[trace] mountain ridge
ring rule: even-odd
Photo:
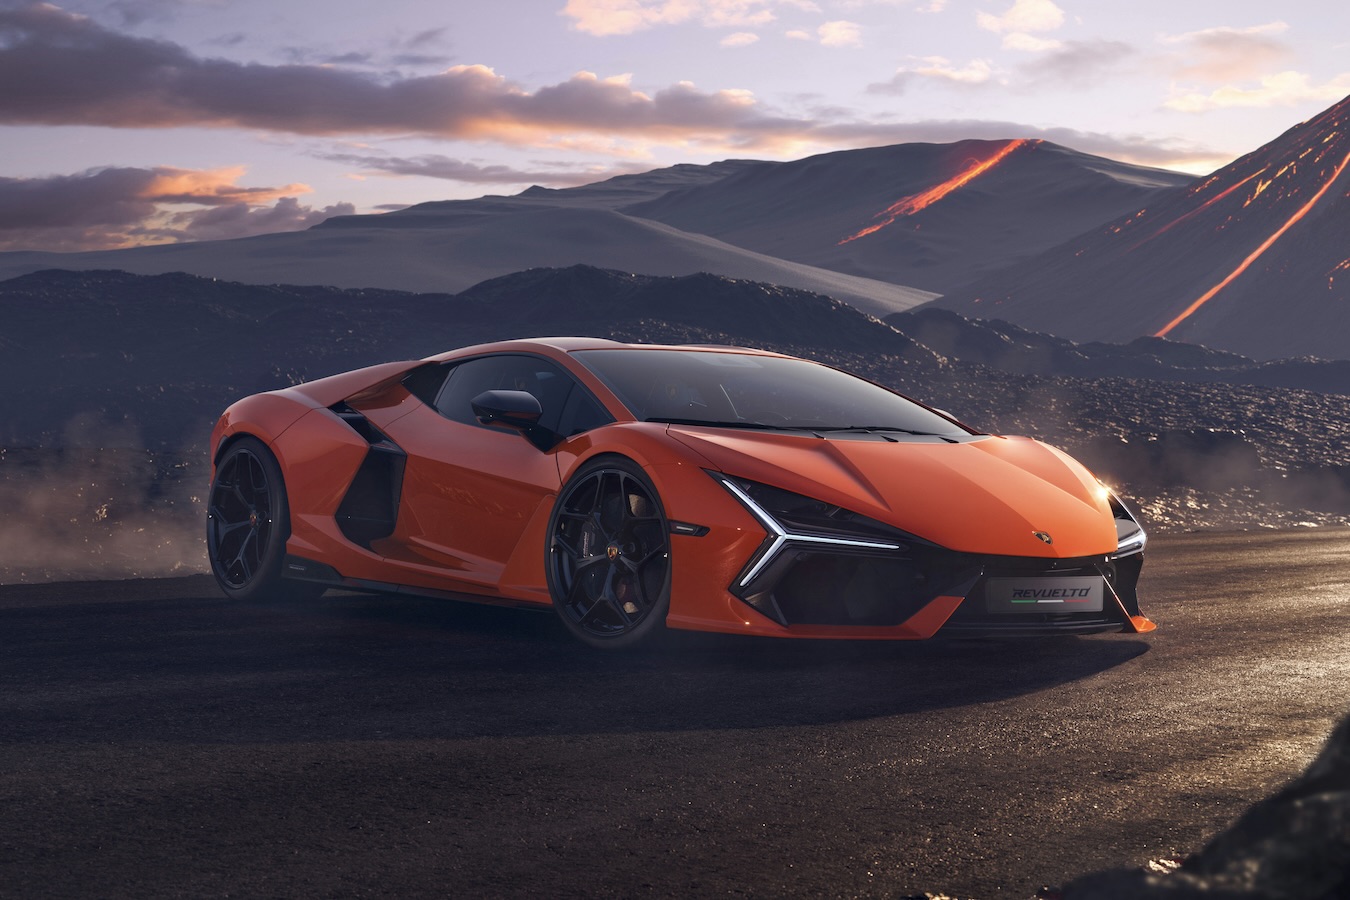
[[[1160,193],[1193,184],[1194,176],[1120,163],[1041,140],[969,140],[946,144],[919,143],[840,151],[734,172],[717,182],[689,186],[623,209],[628,213],[711,236],[745,248],[846,273],[909,285],[940,293],[982,272],[991,271],[1051,246],[1146,203]],[[886,221],[888,209],[926,195],[925,199]],[[960,181],[960,189],[941,194],[942,186]]]
[[[988,153],[1011,142],[967,141],[949,145],[907,144],[823,154],[788,163],[735,159],[699,166],[683,164],[565,189],[530,188],[515,195],[428,202],[386,214],[336,217],[307,230],[226,240],[74,253],[27,251],[0,253],[0,279],[43,269],[116,269],[149,275],[177,271],[254,284],[331,284],[339,287],[458,292],[487,279],[530,268],[584,264],[651,275],[680,276],[703,271],[828,294],[878,316],[903,311],[935,298],[937,292],[910,285],[903,277],[948,272],[933,282],[945,288],[953,276],[1042,249],[1063,232],[1076,232],[1084,220],[1099,222],[1168,184],[1188,182],[1191,177],[1133,166],[1042,143],[1019,142],[1034,149],[925,212],[926,233],[892,231],[840,248],[842,241],[905,193],[926,190],[966,164],[967,155]],[[758,209],[765,228],[802,235],[790,249],[731,233],[710,219],[751,208],[744,186],[767,185],[768,199],[789,204]],[[691,229],[638,213],[671,208],[677,196],[683,210],[723,195],[725,203],[708,208]],[[1012,219],[1020,197],[1039,198],[1036,227]],[[777,185],[815,178],[813,190],[793,196]],[[837,204],[823,221],[818,207],[831,196]],[[986,262],[972,262],[978,251],[986,253]],[[896,236],[905,254],[892,252]],[[976,218],[978,228],[959,225]]]
[[[949,291],[933,305],[966,314],[1005,320],[1079,341],[1125,339],[1142,334],[1156,334],[1231,350],[1260,360],[1308,355],[1345,359],[1350,353],[1343,339],[1350,325],[1350,155],[1350,100],[1349,96],[1194,185],[1025,260]]]

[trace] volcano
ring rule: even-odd
[[[949,144],[916,143],[827,153],[791,162],[745,166],[712,183],[695,184],[622,208],[625,213],[714,238],[745,249],[835,271],[941,293],[1054,246],[1090,228],[1151,203],[1158,195],[1195,183],[1194,176],[1118,162],[1040,140],[967,140]]]
[[[1139,335],[1154,335],[1230,351],[1258,359],[1305,356],[1350,359],[1350,345],[1345,338],[1350,319],[1350,103],[1349,97],[1192,186],[1159,195],[1153,202],[1041,254],[946,293],[933,305],[971,316],[1001,319],[1075,340],[1127,341]]]

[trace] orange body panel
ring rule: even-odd
[[[831,441],[809,435],[736,433],[712,428],[679,427],[671,429],[671,436],[699,452],[716,469],[818,498],[886,522],[954,550],[1013,556],[1069,558],[1114,552],[1117,542],[1104,491],[1088,472],[1066,456],[1039,442],[992,437],[968,443],[890,443]],[[1033,536],[1037,530],[1053,535],[1050,546]],[[1034,520],[1022,511],[1035,509]]]
[[[397,441],[408,455],[397,527],[392,536],[377,542],[374,548],[393,560],[430,564],[453,576],[461,589],[495,591],[529,524],[544,510],[545,519],[560,485],[556,457],[539,451],[516,432],[505,428],[482,428],[446,420],[431,408],[420,404],[399,421]],[[543,560],[543,538],[539,539],[537,556]]]
[[[898,625],[882,627],[782,625],[731,594],[731,586],[767,538],[766,527],[710,473],[718,472],[825,501],[956,552],[1051,560],[1109,556],[1118,543],[1107,493],[1086,469],[1062,453],[1036,441],[987,436],[956,442],[940,440],[831,440],[812,433],[756,432],[636,421],[602,382],[570,356],[571,351],[615,345],[588,339],[548,339],[466,348],[424,362],[441,362],[490,353],[532,353],[563,367],[594,395],[616,420],[541,451],[511,427],[470,425],[448,419],[409,392],[399,379],[422,362],[390,363],[243,400],[227,409],[212,434],[213,460],[231,437],[251,433],[272,448],[283,470],[291,509],[290,553],[331,567],[350,582],[474,594],[490,599],[549,605],[545,566],[549,519],[556,498],[573,473],[596,456],[616,454],[640,465],[654,484],[668,519],[705,530],[699,535],[672,533],[670,626],[696,630],[811,638],[922,639],[937,633],[963,602],[961,596],[936,596]],[[340,402],[355,410],[406,454],[393,532],[362,547],[345,536],[335,517],[372,444],[331,409]],[[1153,623],[1122,608],[1123,626],[1138,632],[1152,630]]]

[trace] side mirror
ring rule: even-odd
[[[542,408],[537,398],[528,392],[513,390],[488,390],[471,399],[471,409],[482,424],[499,424],[523,430],[535,428],[542,415]]]

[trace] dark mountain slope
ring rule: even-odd
[[[949,292],[934,305],[970,315],[1001,318],[1037,331],[1048,331],[1076,340],[1126,341],[1140,335],[1157,334],[1266,359],[1314,355],[1335,360],[1350,357],[1350,150],[1350,97],[1187,190],[1158,196],[1147,207],[1014,266]]]
[[[713,183],[686,188],[623,209],[631,215],[660,221],[686,231],[706,234],[747,249],[824,268],[939,292],[1038,252],[1126,212],[1132,212],[1163,192],[1192,184],[1193,176],[1129,165],[1088,155],[1044,141],[968,141],[945,145],[913,144],[835,152],[786,163],[748,167]]]

